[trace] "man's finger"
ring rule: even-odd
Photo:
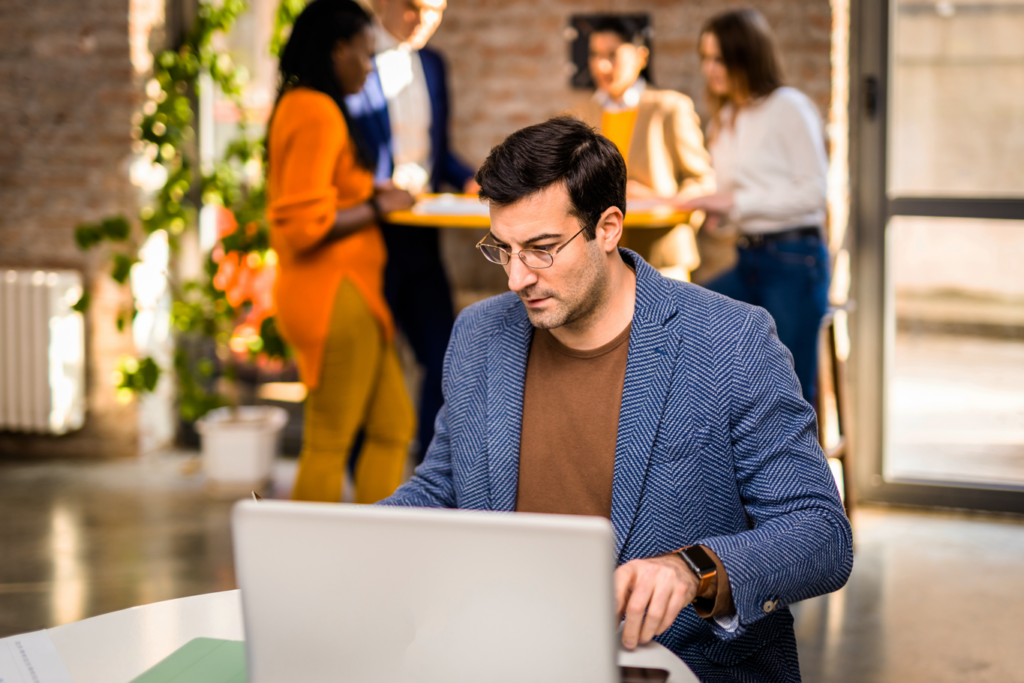
[[[669,600],[667,609],[657,630],[655,635],[660,635],[669,629],[677,618],[680,612],[685,608],[689,601],[688,590],[686,584],[676,584]]]
[[[652,581],[648,580],[644,577],[638,577],[634,584],[633,589],[625,609],[625,624],[623,630],[623,645],[629,649],[635,648],[638,644],[640,632],[646,610],[649,605],[654,586]]]
[[[635,566],[630,563],[626,563],[618,568],[614,574],[617,619],[621,620],[636,575],[635,570]]]
[[[646,644],[656,635],[669,606],[669,602],[672,596],[675,583],[668,574],[658,573],[655,577],[655,583],[649,603],[647,607],[646,614],[640,634],[639,643]]]

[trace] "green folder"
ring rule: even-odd
[[[247,677],[245,642],[202,638],[196,638],[187,643],[155,666],[136,678],[130,683],[246,683]]]

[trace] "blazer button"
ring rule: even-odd
[[[763,611],[766,613],[770,613],[774,610],[776,606],[774,602],[769,600],[763,604]]]

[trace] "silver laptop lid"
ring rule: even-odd
[[[282,681],[368,683],[533,683],[579,681],[610,683],[618,680],[613,589],[614,546],[612,525],[602,518],[265,501],[242,501],[233,508],[235,562],[242,595],[251,683],[278,683]]]

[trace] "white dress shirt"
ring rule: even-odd
[[[742,233],[755,234],[776,232],[797,227],[824,225],[827,193],[827,160],[823,137],[823,126],[817,108],[802,92],[790,87],[780,87],[763,99],[741,109],[730,126],[735,110],[728,104],[721,112],[721,127],[714,132],[709,149],[719,189],[733,192],[734,207],[729,216],[731,222],[737,225]]]
[[[623,94],[620,100],[615,100],[606,92],[600,89],[595,90],[594,99],[599,103],[603,111],[611,113],[615,113],[638,108],[641,97],[646,87],[646,81],[643,77],[639,77]]]
[[[378,52],[375,61],[387,107],[390,120],[394,169],[393,178],[396,185],[416,194],[427,186],[432,169],[432,154],[430,138],[430,128],[432,121],[430,98],[419,52],[405,44],[401,44],[377,21],[375,29]]]

